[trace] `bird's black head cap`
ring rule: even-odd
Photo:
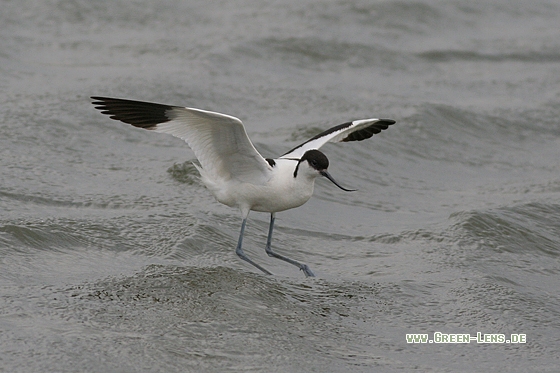
[[[312,168],[319,171],[327,169],[329,165],[329,161],[325,154],[316,149],[312,149],[307,151],[300,160],[300,162],[307,161]]]

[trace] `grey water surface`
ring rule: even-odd
[[[186,1],[2,0],[0,12],[0,372],[483,372],[557,372],[560,364],[560,2],[549,0],[438,1],[434,0]],[[331,173],[342,185],[360,190],[347,194],[325,180],[317,180],[314,197],[304,206],[278,214],[273,245],[277,251],[309,264],[318,278],[306,278],[294,266],[265,256],[268,214],[250,213],[244,244],[246,253],[276,275],[266,277],[233,253],[241,221],[239,212],[217,203],[197,178],[193,154],[180,139],[133,128],[100,115],[89,102],[92,95],[121,97],[214,110],[239,117],[262,156],[275,157],[326,128],[355,119],[375,117],[395,119],[398,124],[364,142],[325,145]],[[427,334],[432,341],[435,332],[481,336],[523,334],[526,343],[407,343],[406,334]]]

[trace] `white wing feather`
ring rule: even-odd
[[[396,122],[394,120],[373,118],[367,119],[357,120],[339,125],[331,128],[317,135],[304,143],[299,145],[280,157],[281,158],[299,159],[309,150],[314,149],[318,149],[328,142],[355,141],[360,141],[368,138],[377,133],[387,128]]]
[[[270,177],[271,167],[255,148],[248,137],[242,122],[236,117],[204,110],[124,99],[103,97],[91,97],[95,100],[93,104],[104,114],[110,115],[111,119],[119,120],[134,126],[157,132],[170,134],[186,141],[195,154],[204,171],[204,176],[215,182],[224,182],[232,179],[252,183],[261,183]]]
[[[236,179],[247,182],[258,182],[267,177],[270,171],[271,167],[255,148],[248,137],[242,122],[236,117],[218,113],[191,108],[173,107],[167,114],[171,120],[157,125],[154,131],[171,134],[184,140],[193,151],[206,173],[213,178],[223,180]]]

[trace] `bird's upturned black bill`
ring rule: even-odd
[[[337,182],[334,179],[327,171],[320,171],[320,174],[328,179],[334,184],[341,189],[345,191],[350,192],[357,191],[357,189],[347,189],[343,187]]]

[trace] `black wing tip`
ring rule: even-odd
[[[392,125],[396,123],[396,121],[391,119],[379,119],[374,122],[368,126],[359,130],[349,133],[348,136],[341,140],[343,142],[356,141],[360,141],[371,138],[375,134],[377,134],[384,130],[388,129]]]
[[[168,115],[168,111],[174,108],[172,106],[155,103],[132,100],[126,99],[97,96],[91,96],[92,104],[103,114],[108,115],[111,119],[120,121],[140,128],[149,129],[155,129],[158,124],[170,121],[171,119]]]
[[[126,99],[98,96],[92,96],[90,97],[93,101],[91,103],[96,106],[97,109],[102,110],[109,110],[114,107],[118,107],[128,103],[141,103],[138,101],[134,101]],[[109,114],[107,113],[101,112],[104,114]]]
[[[90,96],[90,99],[93,99],[92,104],[97,105],[103,105],[111,102],[115,103],[116,102],[122,102],[131,101],[129,100],[120,98],[116,98],[100,96]]]
[[[93,100],[92,101],[91,103],[94,105],[96,105],[96,108],[101,109],[103,108],[98,108],[97,106],[101,105],[105,105],[105,104],[109,99],[109,98],[97,96],[92,96],[89,98]]]
[[[396,123],[396,121],[391,119],[378,119],[380,120],[376,123],[382,122],[387,125],[392,125]]]

